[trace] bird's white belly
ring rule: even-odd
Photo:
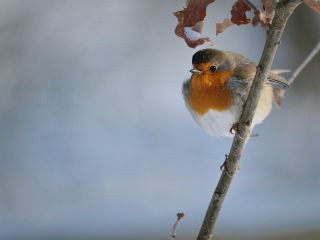
[[[226,136],[230,137],[234,136],[230,133],[230,130],[233,124],[236,123],[239,118],[239,114],[241,114],[234,108],[229,109],[231,110],[223,111],[219,111],[209,110],[206,114],[200,115],[193,113],[193,116],[196,121],[204,131],[211,135],[213,135],[217,137],[222,137]]]
[[[197,114],[196,112],[192,111],[188,103],[187,106],[192,115],[195,120],[205,132],[211,135],[218,137],[222,137],[226,136],[229,137],[233,137],[234,135],[230,133],[230,130],[233,125],[239,121],[240,116],[242,108],[241,98],[235,98],[235,103],[232,107],[225,111],[216,111],[211,109],[206,113],[202,115]],[[261,123],[269,114],[271,110],[272,106],[272,97],[268,96],[272,94],[272,88],[266,84],[266,88],[261,97],[258,103],[257,109],[251,125],[252,130],[256,124]]]

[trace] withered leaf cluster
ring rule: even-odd
[[[194,48],[204,43],[208,43],[213,45],[213,41],[210,38],[201,36],[203,23],[206,16],[206,10],[209,4],[215,2],[215,0],[187,0],[186,7],[182,10],[174,13],[178,20],[178,23],[175,30],[176,35],[184,39],[189,47]],[[234,25],[242,25],[251,23],[254,26],[261,25],[264,30],[268,30],[272,22],[275,10],[275,0],[261,0],[262,5],[261,9],[254,6],[251,1],[243,0],[236,0],[231,9],[231,18],[226,18],[221,22],[216,23],[216,35],[220,34],[227,28]],[[320,13],[320,0],[304,0],[305,3],[311,8]],[[252,11],[253,15],[252,19],[248,18],[246,14]]]

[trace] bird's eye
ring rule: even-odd
[[[216,66],[210,66],[209,70],[212,72],[215,72],[216,70]]]

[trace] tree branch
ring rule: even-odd
[[[310,53],[305,59],[302,63],[293,73],[290,79],[288,80],[289,84],[292,84],[293,82],[299,74],[303,69],[312,59],[320,50],[320,41],[319,41],[312,51]]]
[[[258,11],[258,8],[249,0],[243,0],[244,3],[248,5],[247,6],[251,7],[252,8],[254,12]]]
[[[288,19],[295,9],[303,1],[299,0],[282,0],[276,6],[275,15],[267,35],[266,41],[253,83],[243,109],[239,122],[237,132],[234,138],[231,149],[226,162],[226,168],[228,172],[224,169],[214,192],[206,213],[201,229],[196,240],[207,240],[212,239],[212,235],[214,226],[226,195],[235,173],[245,146],[251,133],[251,125],[262,90],[267,74],[270,71],[272,63],[282,35]]]

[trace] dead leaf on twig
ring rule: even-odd
[[[263,29],[268,30],[272,22],[272,20],[274,16],[275,11],[271,1],[269,0],[262,0],[263,6],[263,10],[256,10],[254,13],[255,15],[253,19],[252,20],[252,25],[255,26],[260,23]]]
[[[213,41],[210,38],[201,36],[203,22],[206,16],[206,10],[207,6],[216,0],[187,0],[186,8],[180,11],[174,13],[178,20],[178,25],[176,26],[175,33],[178,36],[184,39],[189,47],[193,48],[206,42],[213,45]]]
[[[320,13],[320,0],[304,0],[304,1],[309,7],[313,9],[319,13]]]
[[[233,23],[232,23],[230,19],[226,18],[221,22],[216,23],[216,35],[219,35],[221,33],[227,28],[235,24]]]
[[[231,11],[231,16],[232,14],[231,21],[231,22],[237,25],[247,24],[250,23],[250,19],[247,18],[246,13],[246,12],[251,10],[251,6],[250,8],[243,0],[237,0],[233,5]]]

